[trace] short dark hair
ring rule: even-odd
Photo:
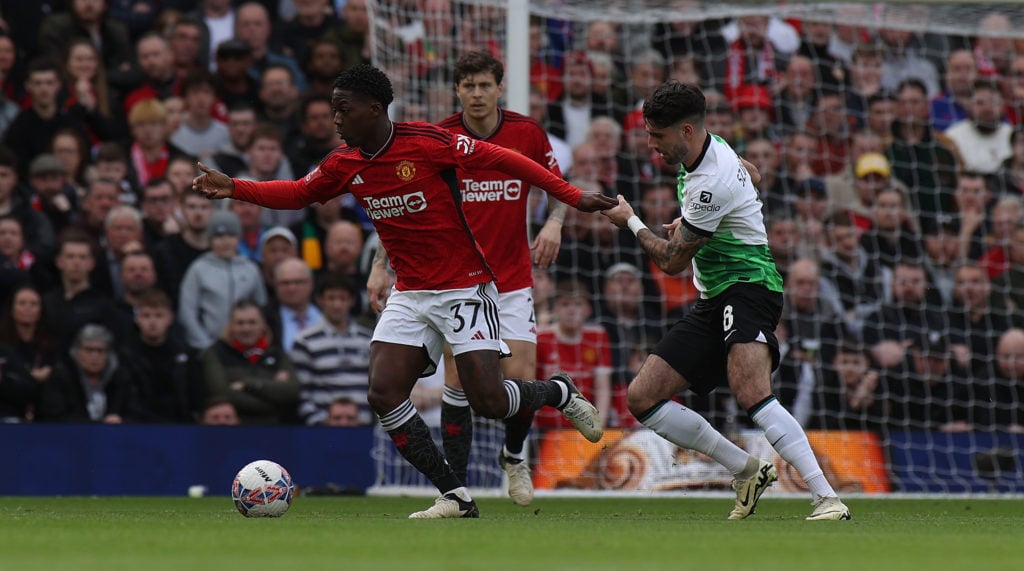
[[[17,161],[17,157],[14,151],[6,145],[0,144],[0,167],[8,167],[16,170],[18,165]]]
[[[334,289],[343,289],[349,292],[358,303],[360,296],[360,292],[355,282],[348,276],[334,272],[328,272],[323,275],[316,285],[315,296],[322,296],[326,291]]]
[[[124,147],[120,143],[110,141],[99,144],[96,152],[95,162],[121,162],[127,164],[128,160]]]
[[[52,72],[56,73],[59,79],[63,80],[60,64],[55,60],[51,58],[43,56],[30,61],[28,65],[25,77],[28,78],[34,73],[45,72]]]
[[[472,50],[461,55],[456,62],[453,71],[455,85],[457,85],[465,78],[471,75],[485,73],[492,73],[497,84],[501,84],[503,80],[504,68],[502,62],[487,52],[480,50]]]
[[[386,108],[394,101],[394,95],[391,81],[383,71],[369,64],[357,64],[340,73],[333,84],[333,89],[338,90],[349,91],[359,96],[368,98],[380,103]]]
[[[325,95],[317,93],[310,93],[301,99],[300,115],[305,120],[308,116],[310,107],[316,103],[325,103],[331,110],[331,98]]]
[[[158,288],[150,288],[140,293],[137,297],[137,304],[139,307],[152,308],[162,308],[167,309],[173,312],[173,305],[171,300],[167,293]]]
[[[186,95],[195,88],[206,86],[215,92],[217,88],[216,77],[208,70],[202,69],[190,71],[182,80],[180,88],[182,96]]]
[[[646,99],[643,105],[643,117],[651,125],[656,128],[664,128],[687,120],[696,124],[703,124],[706,114],[706,100],[704,95],[697,86],[672,80],[665,83],[658,87],[650,98]]]

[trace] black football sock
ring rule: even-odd
[[[380,417],[381,426],[388,433],[401,455],[436,486],[441,495],[463,485],[454,472],[436,445],[427,426],[410,401],[406,400],[395,409]]]
[[[441,428],[444,453],[452,469],[462,483],[468,485],[467,472],[472,443],[473,429],[473,415],[464,391],[446,386],[442,397],[441,414]]]

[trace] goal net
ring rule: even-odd
[[[394,119],[436,122],[459,110],[451,74],[456,57],[469,49],[484,49],[506,62],[505,104],[543,123],[567,178],[582,187],[623,195],[656,233],[680,214],[675,181],[679,165],[667,165],[649,150],[640,109],[643,100],[666,79],[700,84],[708,100],[706,126],[757,167],[769,247],[786,282],[785,306],[778,331],[782,363],[773,375],[773,392],[804,426],[826,473],[841,492],[1024,493],[1024,330],[1024,136],[1024,6],[1018,3],[704,2],[693,0],[583,1],[411,0],[370,3],[373,59],[395,81]],[[678,449],[637,424],[624,405],[627,384],[646,354],[698,297],[689,274],[666,276],[646,257],[630,233],[617,231],[601,217],[569,211],[558,262],[537,277],[536,309],[554,327],[552,285],[568,278],[582,281],[592,294],[592,321],[608,335],[612,384],[610,426],[602,443],[591,445],[570,430],[533,430],[529,449],[538,490],[657,492],[729,489],[729,473],[703,456]],[[723,387],[705,398],[688,392],[677,397],[751,452],[779,463],[783,491],[802,491],[802,480],[776,453]],[[500,490],[502,473],[494,461],[503,439],[501,423],[479,419],[469,485]],[[374,451],[380,491],[429,488],[380,432]],[[530,216],[543,221],[543,200]]]

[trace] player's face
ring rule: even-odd
[[[464,78],[456,85],[456,94],[459,99],[466,114],[472,119],[481,120],[491,116],[497,112],[499,100],[503,91],[503,84],[497,83],[492,72],[474,74]]]
[[[688,137],[692,135],[696,128],[692,125],[684,122],[660,128],[654,126],[648,122],[646,128],[648,135],[648,147],[658,153],[666,164],[680,164],[689,153]]]
[[[351,147],[362,147],[373,134],[381,112],[381,106],[377,103],[356,95],[348,90],[335,89],[332,94],[332,106],[335,129],[339,136]]]

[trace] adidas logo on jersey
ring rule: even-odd
[[[481,340],[485,339],[485,337],[482,332],[478,330],[471,338],[473,340]]]
[[[363,184],[364,180],[362,179],[361,175],[358,174],[352,179],[351,184],[354,185]]]

